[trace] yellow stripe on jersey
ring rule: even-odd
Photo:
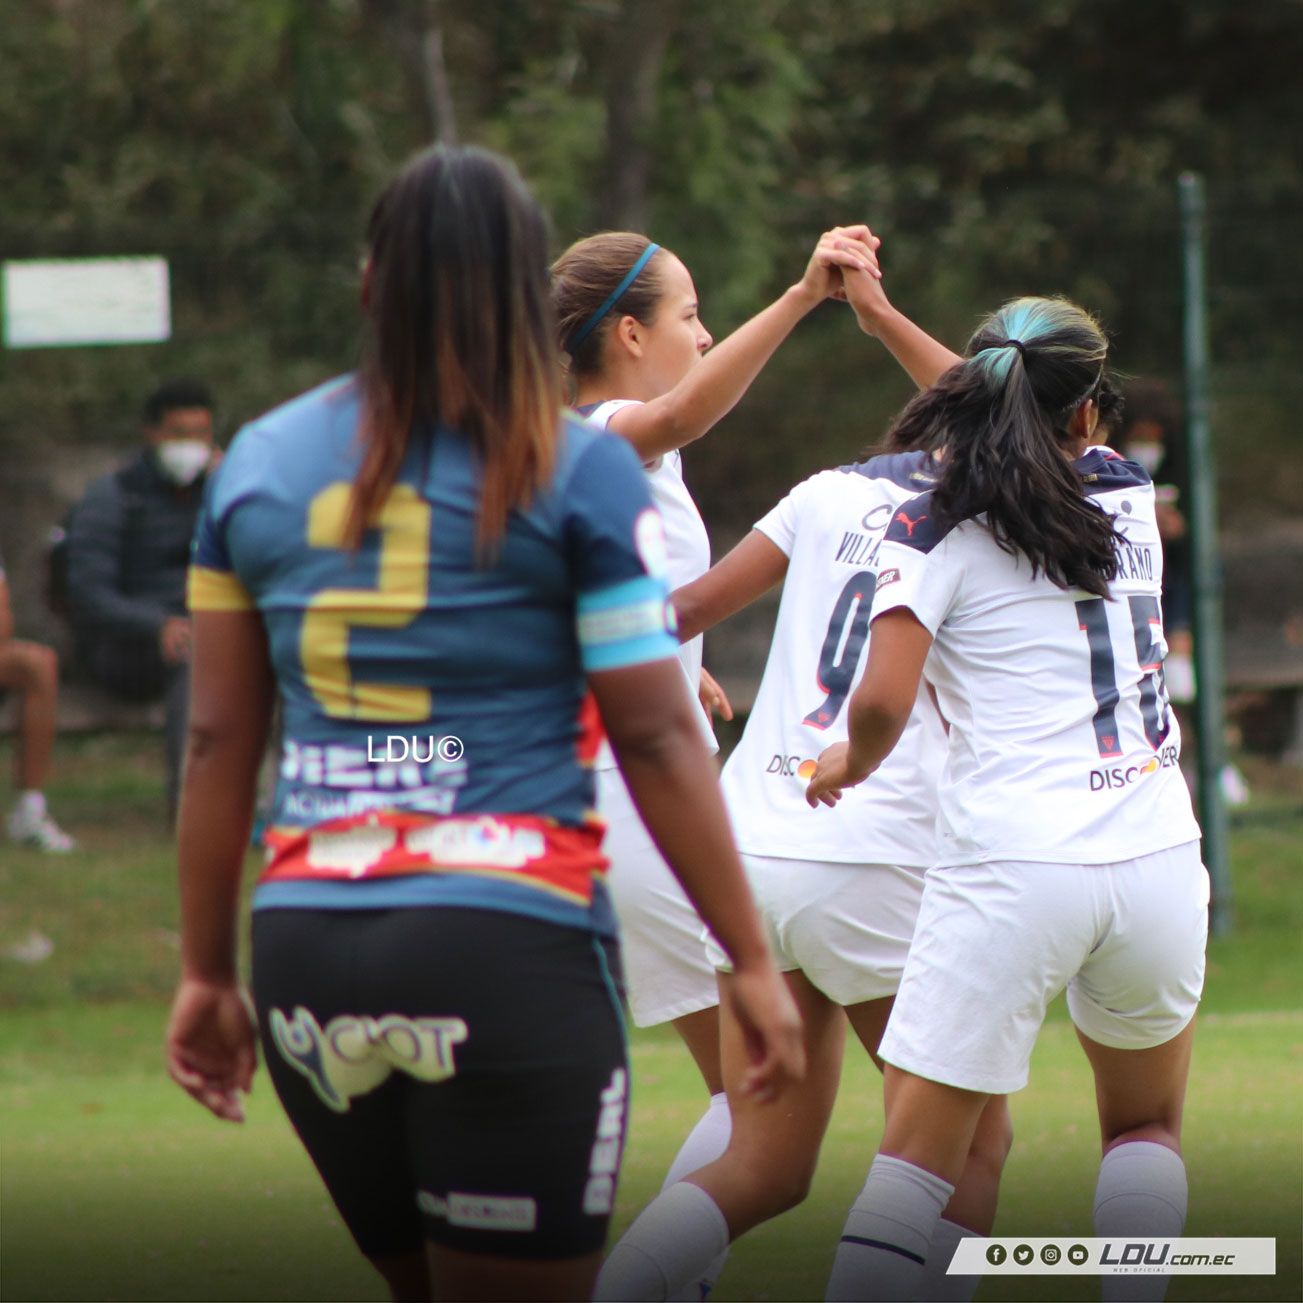
[[[217,611],[221,612],[255,610],[255,602],[241,582],[232,572],[191,565],[187,577],[187,606],[190,611]]]

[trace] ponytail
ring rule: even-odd
[[[1118,536],[1109,518],[1083,494],[1081,480],[1065,456],[1068,422],[1081,403],[1095,398],[1103,381],[1107,342],[1097,323],[1083,310],[1063,299],[1023,298],[1007,304],[979,327],[968,344],[967,357],[906,406],[886,436],[893,446],[945,448],[933,499],[938,515],[956,521],[981,515],[1000,549],[1027,557],[1034,576],[1042,571],[1056,585],[1105,596],[1117,570],[1115,546]]]

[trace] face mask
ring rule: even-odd
[[[1161,444],[1150,441],[1136,443],[1127,449],[1127,454],[1130,459],[1139,465],[1151,476],[1155,473],[1164,456],[1164,449]]]
[[[197,439],[164,440],[155,446],[155,455],[163,473],[168,480],[180,487],[190,486],[205,469],[210,459],[212,450],[207,442]]]

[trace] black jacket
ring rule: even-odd
[[[191,541],[203,495],[204,476],[187,488],[177,488],[163,474],[150,448],[145,448],[133,461],[92,483],[69,520],[67,542],[67,580],[69,613],[80,641],[102,638],[156,638],[167,617],[185,613],[185,584]]]

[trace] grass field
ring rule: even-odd
[[[82,839],[79,854],[59,860],[4,847],[0,854],[0,952],[38,930],[55,944],[51,957],[35,964],[0,958],[0,1299],[377,1299],[383,1291],[356,1255],[261,1076],[243,1128],[218,1125],[166,1081],[161,1069],[161,1034],[177,959],[172,859],[161,815],[158,759],[153,741],[99,739],[61,750],[57,813]],[[1237,932],[1213,942],[1186,1124],[1191,1234],[1276,1236],[1279,1274],[1274,1278],[1176,1278],[1172,1299],[1299,1299],[1303,1210],[1303,1022],[1298,941],[1303,920],[1303,795],[1295,775],[1250,768],[1256,802],[1234,829]],[[1026,1236],[1087,1234],[1097,1148],[1087,1067],[1057,1006],[1037,1048],[1031,1086],[1012,1100],[1017,1137],[1004,1184],[997,1233]],[[800,1209],[743,1239],[719,1283],[719,1300],[819,1298],[844,1211],[860,1184],[881,1125],[878,1079],[861,1055],[849,1052],[843,1088],[812,1197]],[[634,1112],[617,1224],[622,1226],[655,1190],[671,1155],[704,1104],[704,1093],[672,1035],[656,1032],[634,1036]],[[985,1281],[978,1299],[1096,1298],[1095,1282],[1061,1277],[1002,1278]]]

